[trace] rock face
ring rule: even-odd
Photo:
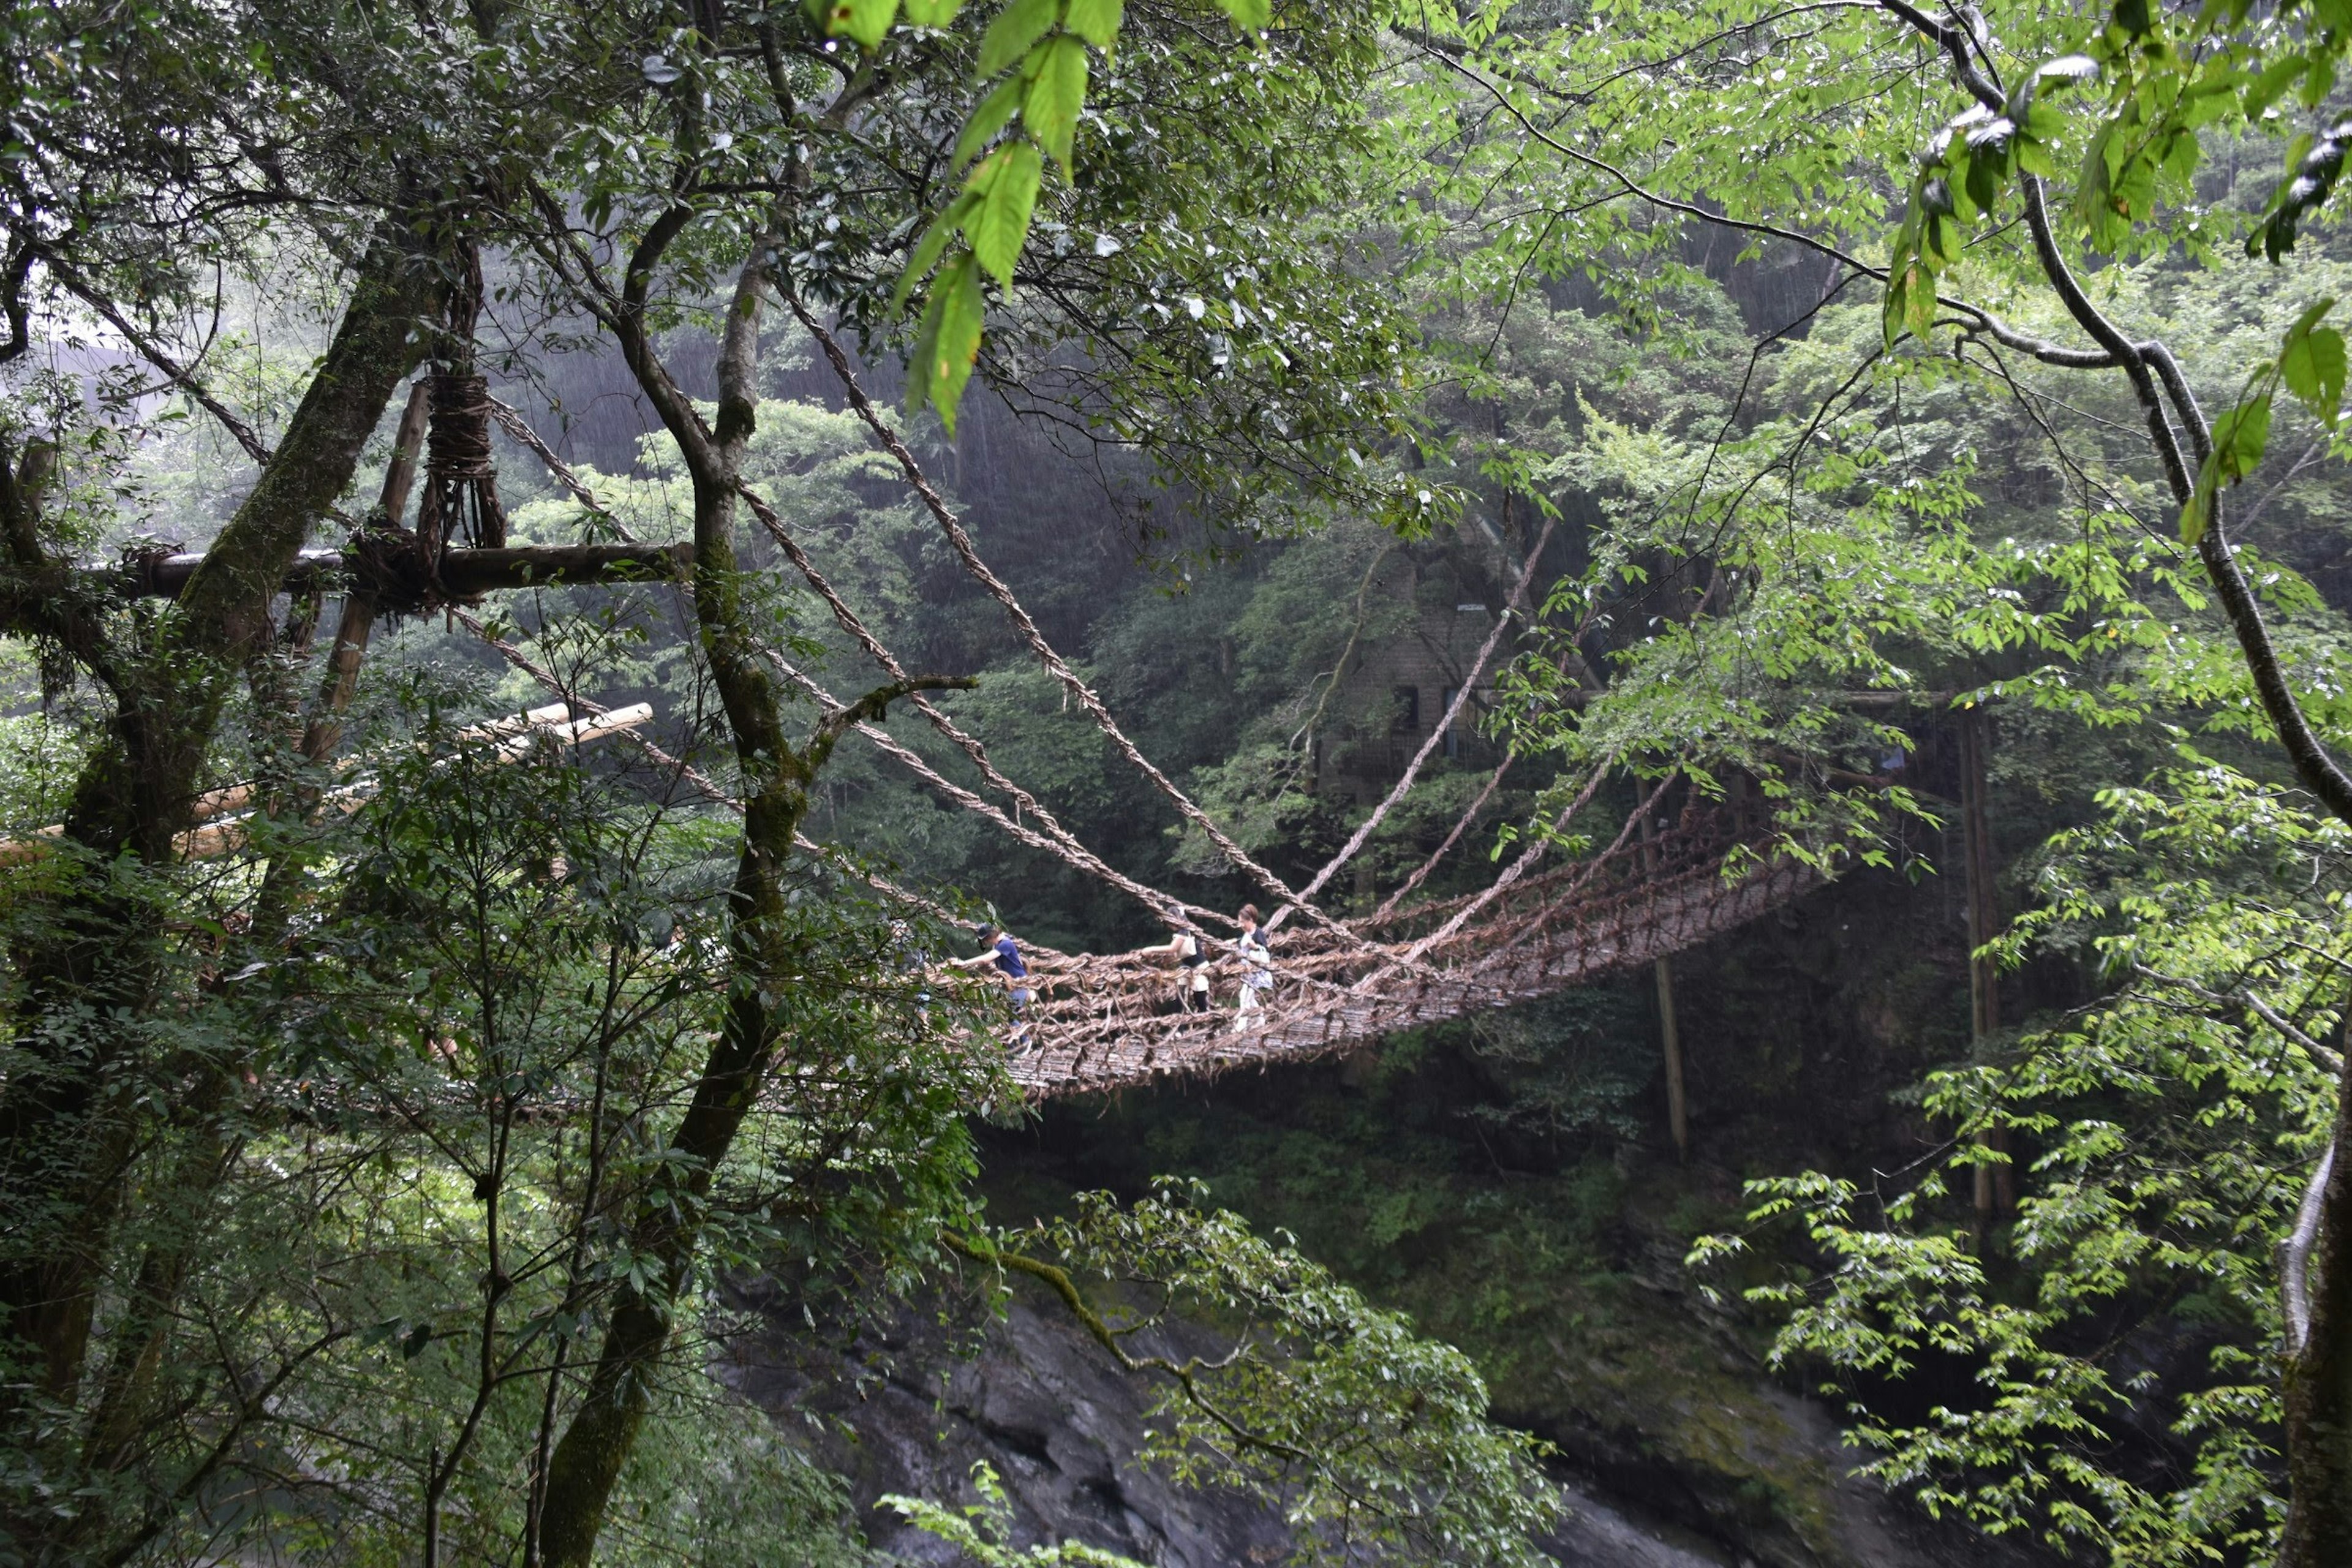
[[[887,1324],[844,1338],[816,1331],[764,1281],[740,1293],[759,1328],[734,1342],[731,1380],[742,1394],[791,1428],[803,1426],[814,1454],[846,1478],[869,1542],[911,1563],[958,1563],[961,1555],[875,1505],[882,1495],[900,1492],[950,1504],[971,1500],[971,1468],[984,1460],[999,1472],[1011,1500],[1017,1543],[1077,1540],[1169,1568],[1228,1568],[1284,1561],[1290,1538],[1279,1517],[1244,1499],[1181,1489],[1132,1461],[1142,1442],[1149,1391],[1128,1376],[1057,1305],[1017,1290],[1003,1319],[988,1322],[976,1309],[937,1303],[906,1310]]]
[[[1285,1562],[1291,1536],[1277,1513],[1250,1498],[1182,1489],[1137,1464],[1151,1389],[1122,1372],[1052,1299],[1017,1288],[1004,1317],[990,1321],[975,1307],[933,1302],[855,1332],[812,1331],[798,1304],[770,1280],[736,1290],[751,1326],[730,1341],[730,1378],[739,1391],[848,1479],[860,1524],[872,1545],[909,1563],[952,1565],[959,1554],[876,1505],[881,1495],[900,1492],[950,1504],[971,1501],[971,1468],[984,1460],[1001,1475],[1012,1504],[1016,1544],[1078,1540],[1167,1568],[1236,1568]],[[1647,1513],[1587,1475],[1562,1477],[1565,1520],[1545,1549],[1570,1568],[1731,1568],[1801,1563],[1779,1540],[1725,1541],[1717,1525],[1695,1510],[1686,1527]],[[1876,1568],[1929,1568],[2007,1562],[1978,1542],[1939,1537],[1872,1489],[1857,1482],[1838,1490],[1843,1560]],[[1647,1485],[1637,1458],[1610,1468],[1641,1497],[1679,1512],[1674,1480],[1662,1473]],[[1793,1398],[1790,1430],[1835,1447],[1831,1423]],[[1181,1354],[1215,1348],[1206,1331],[1180,1330],[1160,1349]]]

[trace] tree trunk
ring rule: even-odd
[[[1663,956],[1655,960],[1654,970],[1670,1135],[1679,1161],[1687,1163],[1690,1151],[1686,1095],[1682,1050],[1675,1011],[1671,958]],[[1641,821],[1642,857],[1645,872],[1654,876],[1658,868],[1654,823],[1646,808]]]
[[[1675,1005],[1672,958],[1663,956],[1654,962],[1670,1133],[1679,1160],[1686,1163],[1691,1153],[1683,1057]]]
[[[676,1307],[688,1278],[714,1178],[763,1082],[773,1047],[773,1000],[793,972],[781,879],[808,802],[808,761],[785,740],[778,696],[742,603],[731,537],[737,515],[736,462],[752,430],[752,375],[765,247],[759,247],[740,279],[719,356],[717,429],[707,426],[659,363],[638,320],[621,323],[624,354],[686,456],[695,494],[694,602],[701,647],[732,733],[745,802],[743,832],[730,903],[730,998],[723,1025],[669,1146],[677,1152],[635,1207],[630,1228],[632,1248],[659,1261],[658,1282],[651,1291],[620,1288],[588,1388],[549,1462],[540,1538],[547,1568],[588,1568],[614,1488],[633,1450],[646,1408],[649,1378],[668,1347]]]
[[[2000,1029],[1999,967],[1991,958],[1979,956],[1979,950],[1995,939],[2000,926],[1995,885],[1996,868],[1987,814],[1987,734],[1982,710],[1971,709],[1962,716],[1960,729],[1964,880],[1966,888],[1972,1044],[1980,1055]],[[1999,1215],[2015,1209],[2014,1167],[2004,1163],[1973,1166],[1972,1197],[1980,1246]],[[2006,1129],[1993,1129],[1981,1135],[1983,1147],[2005,1154],[2009,1149]]]
[[[2333,1160],[2322,1190],[2319,1233],[2309,1261],[2308,1327],[2302,1344],[2292,1351],[2284,1368],[2283,1393],[2290,1504],[2279,1560],[2280,1568],[2342,1568],[2352,1563],[2352,1050],[2340,1067]],[[2352,1027],[2338,1026],[2338,1049],[2352,1046]],[[2347,1022],[2352,1022],[2352,1002],[2347,1002]]]
[[[268,653],[269,603],[311,528],[347,488],[362,449],[398,381],[414,363],[413,332],[439,298],[430,269],[419,265],[400,226],[389,223],[365,255],[341,323],[271,463],[212,547],[152,647],[114,650],[117,711],[109,734],[79,778],[65,826],[68,841],[86,851],[85,869],[56,891],[46,931],[15,953],[24,1037],[37,1057],[0,1092],[0,1226],[10,1236],[0,1259],[0,1330],[33,1352],[45,1393],[68,1398],[81,1378],[96,1292],[137,1138],[135,1104],[157,1069],[147,1031],[162,972],[162,911],[138,880],[110,868],[120,855],[155,868],[168,864],[198,792],[200,770],[243,661]]]

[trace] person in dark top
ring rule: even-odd
[[[988,951],[970,958],[950,961],[953,967],[975,971],[993,965],[997,969],[1007,990],[1014,1026],[1007,1041],[1017,1047],[1027,1044],[1034,1026],[1024,1017],[1027,1005],[1034,1000],[1034,991],[1025,984],[1028,973],[1015,940],[1000,926],[982,925],[977,934]]]
[[[1160,955],[1173,959],[1182,971],[1178,993],[1181,1010],[1191,1012],[1210,1012],[1212,1004],[1209,971],[1213,959],[1199,933],[1177,928],[1167,943],[1140,951],[1149,955]]]

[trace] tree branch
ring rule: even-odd
[[[964,676],[925,675],[912,677],[875,689],[846,707],[833,710],[821,718],[805,752],[812,773],[820,767],[845,733],[860,724],[882,721],[890,702],[919,691],[951,689],[976,690],[981,683],[976,677]]]
[[[127,320],[114,302],[78,275],[71,268],[45,256],[50,271],[66,289],[99,313],[147,362],[213,416],[256,463],[267,467],[275,454],[248,424],[223,405],[185,366]]]
[[[2320,1232],[2325,1191],[2332,1171],[2337,1147],[2332,1140],[2318,1162],[2307,1184],[2297,1212],[2294,1227],[2280,1247],[2281,1288],[2288,1357],[2299,1356],[2310,1340],[2311,1307],[2308,1285],[2308,1264]]]
[[[1121,1369],[1131,1373],[1155,1372],[1174,1380],[1189,1402],[1241,1444],[1300,1464],[1314,1465],[1317,1458],[1305,1450],[1255,1433],[1216,1405],[1198,1387],[1197,1372],[1232,1364],[1246,1348],[1246,1342],[1221,1363],[1210,1363],[1196,1358],[1180,1363],[1160,1356],[1134,1356],[1126,1350],[1115,1330],[1089,1302],[1066,1270],[1036,1258],[994,1247],[978,1248],[949,1232],[940,1237],[948,1249],[971,1260],[1021,1273],[1041,1281],[1053,1289],[1092,1338],[1113,1357]]]

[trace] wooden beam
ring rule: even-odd
[[[691,544],[594,544],[448,550],[439,563],[440,588],[452,597],[469,598],[484,594],[533,587],[681,579],[691,571],[693,552]],[[421,559],[398,549],[366,552],[359,559],[347,550],[313,548],[303,550],[283,583],[289,593],[334,587],[368,571],[390,577],[389,586],[425,598],[429,591]],[[131,591],[138,596],[177,597],[204,557],[200,552],[154,557],[140,565]]]

